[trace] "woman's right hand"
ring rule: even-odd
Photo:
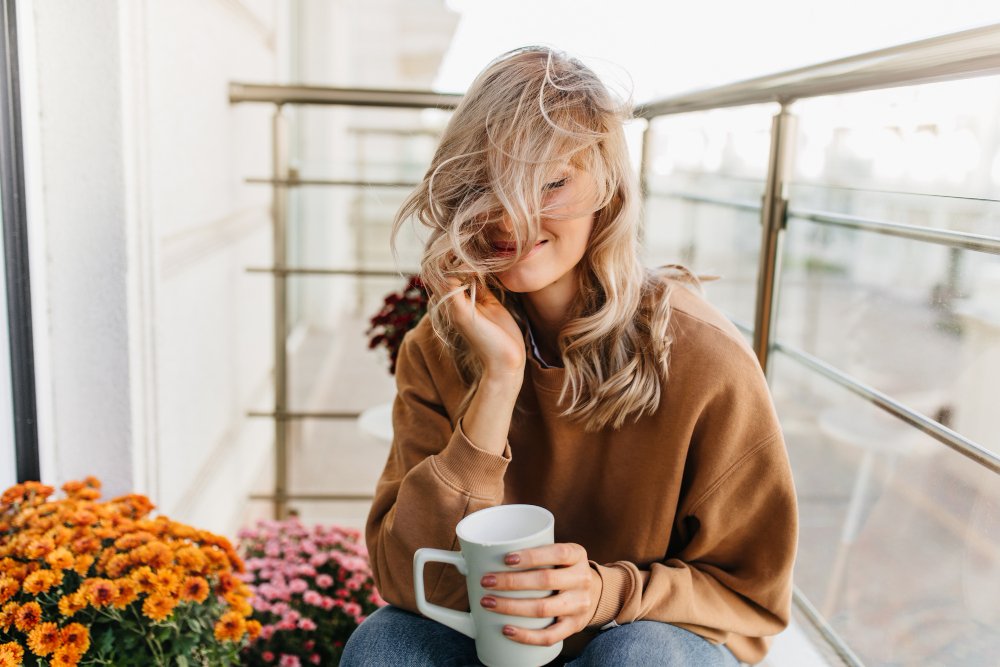
[[[523,335],[512,315],[507,310],[486,287],[480,284],[476,290],[476,303],[472,304],[472,285],[467,283],[464,290],[445,302],[443,306],[449,309],[456,326],[482,361],[485,374],[500,379],[508,378],[522,380],[526,358],[526,353]],[[448,278],[452,288],[459,288],[462,284],[457,278]]]

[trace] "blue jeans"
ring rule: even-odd
[[[341,660],[342,667],[463,667],[480,665],[472,639],[440,623],[392,606],[386,606],[372,614],[353,633],[346,645]],[[670,624],[651,621],[638,621],[600,632],[586,647],[580,656],[567,662],[560,658],[549,664],[576,667],[627,667],[631,666],[682,667],[736,667],[740,663],[726,647],[713,644],[698,635]]]

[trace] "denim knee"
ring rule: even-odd
[[[340,664],[344,667],[387,667],[402,666],[425,667],[440,666],[461,667],[478,664],[473,640],[441,624],[421,616],[393,606],[386,606],[373,613],[353,632],[344,649]]]
[[[713,644],[699,635],[667,623],[651,621],[637,621],[604,631],[593,639],[578,658],[567,664],[573,667],[594,667],[606,665],[671,667],[737,667],[740,663],[726,647]]]

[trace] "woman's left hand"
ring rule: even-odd
[[[557,617],[553,624],[541,630],[532,630],[509,625],[504,627],[504,634],[514,641],[525,644],[550,646],[584,629],[594,616],[602,590],[602,582],[599,574],[589,566],[587,553],[584,547],[571,543],[558,543],[550,545],[512,552],[506,556],[505,562],[508,566],[532,571],[509,571],[485,574],[480,582],[488,591],[537,590],[553,590],[557,594],[542,598],[512,598],[486,595],[480,602],[484,608],[497,613],[534,618]],[[531,569],[554,566],[546,569]]]

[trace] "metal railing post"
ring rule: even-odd
[[[649,162],[651,150],[652,132],[652,119],[646,120],[646,126],[643,131],[640,153],[639,172],[638,176],[640,192],[640,200],[644,209],[641,219],[638,238],[640,245],[644,245],[646,236],[647,211],[645,210],[649,202],[650,185],[649,184]]]
[[[288,422],[285,417],[288,410],[287,343],[287,275],[283,272],[287,267],[287,239],[288,189],[286,185],[276,182],[272,187],[273,266],[276,270],[273,277],[274,303],[274,377],[275,435],[275,470],[273,511],[275,520],[283,520],[287,515],[288,476],[287,457]],[[278,180],[288,179],[289,150],[287,117],[283,113],[283,105],[277,104],[273,118],[273,179]]]
[[[753,340],[753,346],[762,369],[769,376],[769,353],[773,337],[779,280],[782,238],[786,220],[787,202],[786,190],[790,172],[795,132],[795,116],[789,112],[787,105],[783,104],[781,109],[772,119],[770,150],[767,179],[761,207],[761,242]]]

